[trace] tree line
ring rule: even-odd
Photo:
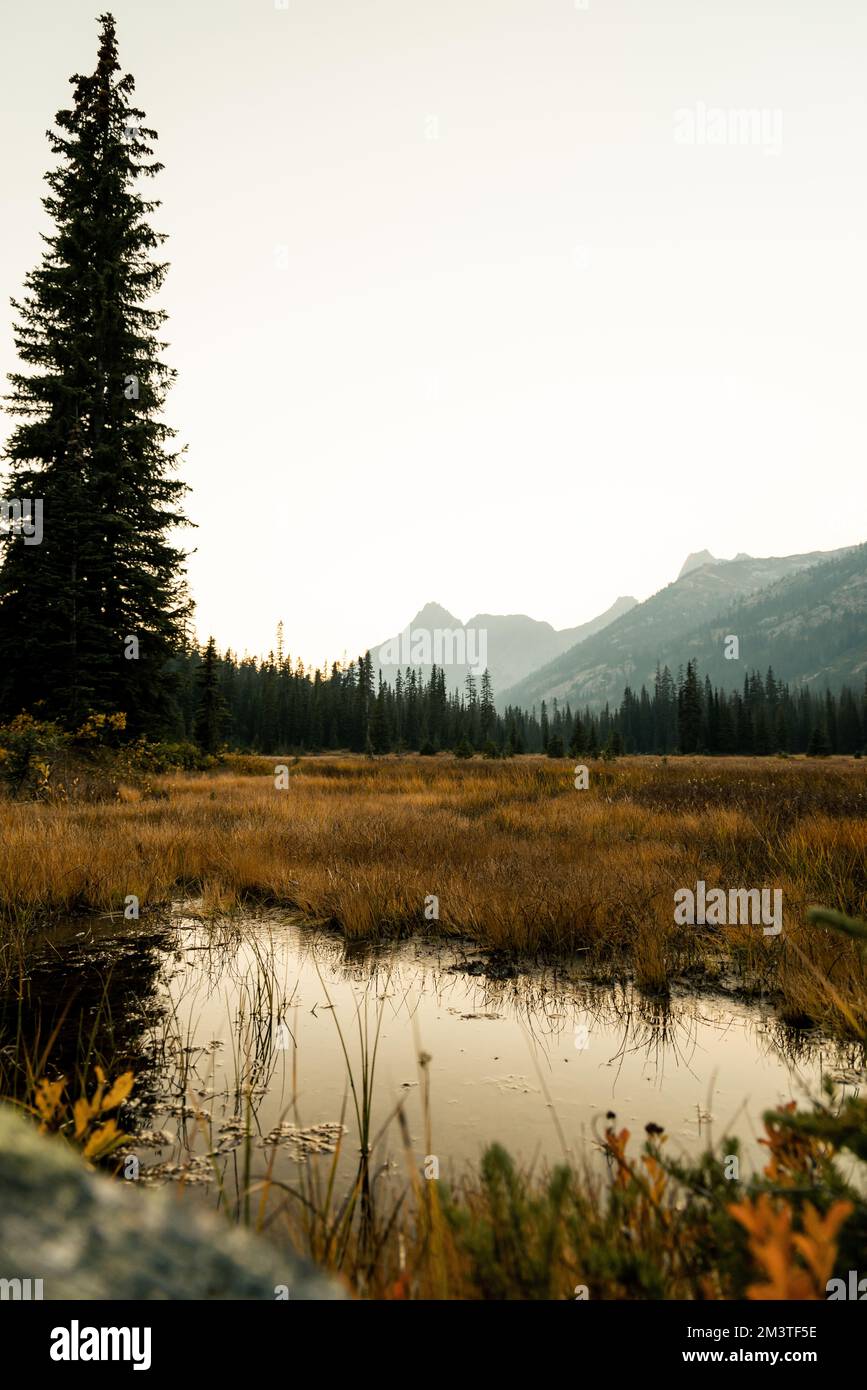
[[[528,711],[512,707],[497,712],[490,674],[468,675],[462,692],[449,689],[443,667],[433,667],[428,678],[409,666],[390,683],[375,677],[369,652],[348,664],[310,670],[281,654],[260,660],[218,654],[212,639],[202,651],[188,650],[178,662],[179,710],[184,735],[212,753],[225,744],[231,749],[269,754],[347,750],[374,754],[407,751],[509,756],[527,752],[559,756],[690,753],[763,755],[782,752],[822,755],[860,752],[867,744],[867,683],[859,696],[846,686],[838,693],[791,687],[775,678],[773,671],[747,673],[740,689],[725,691],[700,678],[694,661],[674,677],[667,666],[657,671],[652,690],[626,688],[618,708],[576,710],[555,700]]]

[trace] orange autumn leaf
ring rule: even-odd
[[[816,1174],[832,1156],[832,1146],[816,1137],[803,1134],[785,1124],[781,1123],[772,1115],[765,1118],[765,1137],[759,1141],[770,1153],[769,1161],[764,1169],[764,1175],[777,1186],[793,1186],[800,1185],[805,1174]],[[778,1107],[776,1113],[780,1115],[795,1114],[797,1107],[794,1101]]]
[[[641,1160],[648,1172],[650,1183],[650,1193],[653,1201],[659,1204],[664,1194],[668,1179],[668,1175],[658,1160],[653,1155],[645,1155]]]
[[[624,1127],[618,1134],[610,1127],[605,1130],[605,1149],[610,1157],[614,1159],[617,1164],[617,1173],[615,1181],[618,1187],[626,1187],[631,1180],[625,1155],[626,1146],[630,1137],[630,1131]]]
[[[804,1233],[792,1232],[793,1209],[785,1203],[774,1203],[768,1193],[762,1193],[754,1202],[749,1198],[728,1207],[729,1213],[748,1231],[750,1253],[767,1277],[767,1282],[752,1284],[746,1290],[748,1299],[816,1300],[824,1297],[826,1283],[832,1272],[837,1253],[836,1236],[843,1222],[851,1212],[852,1204],[842,1201],[836,1202],[823,1217],[810,1203],[806,1204],[803,1219]],[[800,1253],[808,1268],[796,1259]]]
[[[793,1242],[813,1275],[819,1287],[824,1288],[832,1276],[837,1252],[836,1238],[840,1228],[854,1209],[852,1202],[840,1200],[832,1205],[824,1217],[809,1202],[805,1203],[803,1219],[804,1233],[793,1236]]]

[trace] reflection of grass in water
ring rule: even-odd
[[[356,1059],[320,972],[320,979],[336,1029],[359,1134],[359,1160],[355,1175],[341,1198],[338,1193],[338,1175],[343,1137],[339,1137],[323,1179],[315,1159],[302,1167],[296,1185],[274,1179],[272,1159],[260,1189],[259,1226],[275,1228],[280,1219],[294,1245],[321,1265],[341,1275],[358,1294],[379,1292],[382,1271],[396,1262],[396,1287],[406,1278],[408,1245],[422,1240],[428,1252],[429,1269],[439,1271],[442,1221],[436,1185],[421,1182],[411,1142],[402,1099],[393,1107],[375,1133],[372,1124],[376,1060],[391,973],[374,1009],[370,1003],[371,980],[367,981],[359,999],[354,996],[354,1023],[357,1030],[358,1053]],[[394,1120],[398,1120],[408,1175],[407,1185],[396,1198],[381,1192],[390,1164],[377,1162],[376,1157]],[[419,1053],[422,1110],[428,1146],[432,1132],[427,1054]],[[273,1191],[286,1194],[266,1219],[268,1200]],[[413,1212],[409,1226],[402,1217],[407,1208]],[[339,1124],[343,1125],[347,1100],[345,1095]],[[296,1079],[297,1046],[293,1062],[293,1084]],[[436,1285],[444,1292],[441,1270]]]
[[[450,993],[465,1009],[499,1012],[522,1024],[542,1065],[579,1020],[594,1034],[614,1034],[609,1061],[639,1053],[655,1071],[672,1056],[679,1065],[691,1066],[700,1021],[713,1022],[716,999],[648,996],[627,983],[606,988],[569,977],[559,967],[523,972],[517,981],[468,977],[449,968],[454,952],[443,949],[443,965],[427,951],[419,962],[389,948],[347,948],[340,937],[294,926],[293,950],[300,950],[301,965],[317,971],[320,958],[350,984],[361,984],[377,995],[396,993],[408,1001],[428,992],[447,1005]],[[265,913],[251,924],[235,921],[204,924],[186,919],[172,936],[161,931],[159,956],[165,961],[161,1021],[139,1036],[137,1049],[158,1070],[175,1100],[185,1097],[197,1110],[195,1132],[188,1142],[185,1125],[179,1126],[181,1147],[191,1149],[204,1121],[192,1086],[208,1089],[209,1077],[201,1075],[201,1015],[196,1000],[224,994],[229,1018],[228,1081],[234,1094],[233,1116],[241,1116],[248,1091],[269,1088],[274,1073],[274,1020],[286,1018],[297,983],[280,986],[277,949],[285,940],[281,916]],[[134,958],[128,953],[98,979],[94,1006],[84,1011],[67,992],[64,1007],[75,1028],[74,1061],[79,1086],[97,1062],[111,1075],[136,1062],[127,1038],[121,1050],[115,1044],[114,1019],[123,990],[124,967]],[[42,1039],[38,1012],[25,1029],[21,1012],[7,996],[5,1045],[0,1049],[0,1093],[18,1095],[51,1065],[59,1026],[50,1014]],[[769,1014],[758,1033],[747,1008],[744,1023],[761,1053],[777,1051],[788,1065],[818,1061],[843,1072],[863,1063],[863,1045],[829,1041],[817,1033],[786,1027]],[[369,1142],[370,1069],[375,1063],[375,1048],[362,1044],[352,1091],[361,1146]],[[140,1096],[150,1103],[152,1090],[138,1067]],[[352,1027],[366,1028],[367,994]],[[149,953],[144,932],[134,954],[135,964]],[[58,954],[58,974],[67,975],[63,957]],[[346,1032],[339,1039],[345,1052]]]
[[[160,801],[54,805],[0,802],[0,920],[14,923],[0,932],[0,966],[26,947],[21,925],[27,916],[83,909],[119,911],[130,892],[150,907],[186,891],[202,895],[204,915],[254,901],[291,904],[315,920],[338,924],[348,939],[392,938],[430,927],[424,918],[425,898],[435,887],[440,904],[439,930],[444,937],[465,934],[508,951],[582,953],[589,968],[614,979],[628,971],[646,990],[661,992],[685,970],[713,978],[730,968],[754,991],[776,991],[791,1020],[806,1017],[855,1037],[867,1012],[864,966],[852,944],[804,921],[804,908],[814,900],[855,912],[867,910],[864,772],[852,759],[818,767],[799,759],[629,759],[612,766],[593,764],[589,790],[576,794],[568,765],[542,758],[487,764],[410,758],[384,761],[348,758],[303,760],[294,767],[289,789],[276,791],[269,759],[253,763],[271,776],[252,776],[250,759],[214,777],[185,775],[159,779]],[[673,923],[673,890],[702,880],[731,885],[773,885],[782,889],[787,926],[781,939],[766,939],[754,928],[680,928]],[[833,980],[833,993],[821,989],[820,980]]]
[[[336,1155],[324,1191],[313,1175],[302,1192],[288,1187],[276,1213],[294,1246],[342,1276],[359,1295],[371,1297],[496,1298],[599,1298],[725,1298],[755,1296],[824,1298],[824,1278],[857,1265],[864,1252],[867,1211],[864,1196],[845,1179],[834,1157],[847,1150],[867,1157],[867,1105],[850,1099],[841,1112],[829,1093],[807,1116],[789,1107],[765,1117],[769,1161],[762,1175],[732,1179],[727,1165],[740,1154],[732,1139],[689,1164],[667,1158],[665,1135],[651,1124],[639,1155],[629,1154],[629,1134],[610,1116],[597,1142],[607,1161],[607,1177],[567,1162],[552,1169],[521,1169],[498,1144],[488,1147],[478,1170],[451,1184],[423,1178],[410,1142],[403,1105],[397,1107],[408,1177],[400,1195],[380,1201],[369,1152],[360,1154],[359,1175],[341,1206],[334,1203]],[[427,1148],[432,1151],[428,1056],[419,1055]],[[350,1075],[352,1063],[347,1046],[343,1052]]]
[[[771,1159],[764,1173],[746,1181],[729,1181],[719,1154],[708,1151],[692,1164],[667,1159],[663,1134],[651,1125],[640,1155],[630,1156],[628,1131],[617,1129],[613,1114],[597,1142],[607,1161],[607,1177],[567,1163],[552,1169],[521,1169],[497,1144],[488,1148],[478,1170],[451,1184],[426,1179],[413,1152],[402,1102],[374,1138],[370,1133],[377,1051],[390,970],[377,1009],[368,1003],[382,972],[374,969],[353,1009],[359,1050],[354,1057],[349,1032],[333,1010],[361,1143],[358,1172],[341,1200],[337,1194],[339,1144],[323,1176],[314,1161],[295,1185],[275,1181],[272,1162],[260,1183],[256,1225],[278,1236],[281,1227],[294,1246],[345,1278],[352,1290],[367,1297],[562,1298],[586,1287],[592,1298],[734,1298],[760,1288],[782,1298],[824,1297],[824,1286],[815,1271],[845,1269],[863,1252],[867,1207],[834,1163],[835,1152],[867,1147],[864,1105],[849,1101],[840,1120],[830,1096],[806,1118],[790,1110],[767,1117],[766,1139]],[[399,1195],[384,1193],[373,1155],[392,1118],[399,1121],[408,1176]],[[418,1049],[427,1153],[432,1154],[429,1058]],[[641,1021],[671,1027],[671,1009]],[[738,1157],[737,1141],[725,1141],[720,1153]]]
[[[359,1069],[357,1081],[344,1034],[335,1008],[317,963],[317,973],[331,1011],[339,1039],[355,1110],[362,1158],[370,1158],[370,1144],[371,1106],[377,1054],[381,1031],[385,999],[391,979],[391,971],[387,973],[383,995],[376,1013],[376,1028],[371,1042],[368,1003],[369,988],[364,989],[361,1000],[356,1002],[355,1021],[358,1029],[359,1051]]]
[[[140,1035],[147,1018],[141,992],[148,993],[157,967],[146,951],[133,961],[131,980],[124,981],[130,962],[128,958],[102,968],[99,964],[86,971],[69,969],[65,956],[52,945],[47,949],[56,956],[56,970],[31,968],[8,981],[0,999],[0,1097],[19,1102],[32,1095],[35,1082],[43,1076],[54,1080],[63,1072],[72,1094],[84,1095],[96,1069],[101,1067],[107,1075],[116,1075],[134,1065],[145,1086],[150,1082],[150,1068],[141,1064]],[[40,995],[41,988],[47,990],[44,1000]]]
[[[765,1116],[769,1161],[763,1173],[744,1182],[730,1173],[731,1158],[740,1159],[737,1141],[726,1140],[718,1154],[709,1149],[693,1164],[667,1159],[663,1132],[651,1124],[640,1157],[629,1156],[629,1131],[617,1129],[612,1114],[598,1142],[608,1162],[608,1179],[567,1164],[542,1172],[519,1169],[499,1145],[488,1147],[478,1172],[451,1187],[421,1178],[412,1152],[403,1106],[398,1109],[409,1180],[401,1196],[380,1212],[370,1174],[370,1145],[363,1142],[358,1179],[348,1202],[331,1218],[336,1157],[323,1200],[310,1188],[303,1198],[308,1215],[301,1248],[346,1278],[358,1294],[389,1297],[528,1298],[723,1298],[748,1297],[825,1298],[825,1279],[864,1260],[867,1208],[862,1192],[848,1182],[835,1159],[846,1152],[867,1161],[867,1104],[855,1099],[837,1102],[829,1085],[825,1099],[801,1115],[791,1106]],[[356,1005],[362,1066],[357,1083],[341,1025],[335,1018],[362,1134],[368,1134],[380,1010],[371,1053],[366,1008]],[[432,1150],[428,1058],[419,1053],[427,1147]],[[289,1205],[283,1207],[291,1233],[298,1240]]]
[[[302,1190],[300,1194],[304,1219],[306,1248],[315,1254],[318,1262],[330,1267],[342,1268],[352,1247],[356,1264],[362,1260],[374,1266],[381,1241],[377,1217],[375,1176],[371,1175],[371,1160],[379,1139],[395,1116],[393,1111],[377,1136],[371,1131],[376,1063],[391,974],[387,973],[382,994],[377,997],[372,1020],[369,997],[371,980],[367,982],[359,999],[353,994],[355,1027],[357,1031],[358,1055],[354,1065],[348,1039],[317,962],[316,969],[335,1027],[345,1068],[346,1079],[355,1115],[359,1145],[359,1164],[354,1180],[341,1202],[336,1204],[337,1177],[342,1143],[342,1132],[337,1141],[325,1183],[321,1182],[317,1164],[312,1161],[302,1168]],[[345,1095],[339,1122],[342,1127],[346,1108]],[[297,1045],[293,1054],[293,1078],[297,1065]]]
[[[331,1008],[347,1078],[341,1125],[349,1102],[355,1112],[360,1148],[357,1171],[347,1184],[339,1175],[342,1139],[327,1160],[310,1158],[292,1183],[276,1178],[277,1145],[273,1145],[261,1173],[256,1173],[257,1089],[272,1082],[276,1060],[271,1024],[284,1012],[271,942],[256,943],[216,934],[194,942],[207,946],[163,1021],[162,1055],[174,1068],[174,1082],[182,1101],[191,1099],[198,1072],[195,1014],[182,1024],[179,1001],[229,975],[239,1002],[231,1018],[233,1072],[229,1100],[244,1129],[242,1149],[223,1164],[214,1163],[218,1202],[234,1220],[283,1239],[343,1277],[357,1293],[370,1297],[563,1298],[586,1285],[592,1298],[657,1297],[705,1298],[742,1296],[752,1287],[770,1288],[777,1297],[823,1297],[815,1269],[827,1267],[829,1273],[863,1265],[867,1217],[863,1195],[844,1179],[834,1155],[849,1153],[867,1162],[867,1112],[863,1102],[834,1100],[830,1094],[809,1113],[778,1113],[766,1123],[769,1160],[765,1174],[733,1181],[726,1177],[720,1155],[739,1156],[736,1140],[689,1163],[670,1159],[663,1136],[651,1127],[639,1155],[630,1154],[630,1139],[611,1116],[596,1141],[607,1162],[607,1177],[567,1162],[552,1168],[520,1168],[498,1145],[489,1146],[478,1169],[450,1182],[425,1177],[412,1147],[403,1100],[374,1134],[373,1119],[377,1058],[386,1001],[400,969],[371,960],[348,1024]],[[586,992],[580,1002],[600,1022],[619,1018],[623,1033],[620,1049],[652,1048],[689,1043],[694,1017],[688,1010],[623,988],[616,997]],[[396,1119],[407,1172],[399,1193],[391,1191],[376,1157]],[[429,1061],[417,1041],[426,1152],[434,1156]],[[543,1040],[551,1031],[551,997],[539,987],[537,1010],[523,1000],[518,1014],[534,1017]],[[293,1037],[291,1110],[298,1122],[298,1048]],[[195,1126],[210,1141],[212,1118],[193,1102]],[[51,1050],[49,1037],[28,1064],[31,1077]],[[196,1140],[181,1113],[179,1131],[191,1149]],[[508,986],[488,981],[483,988],[508,998]],[[93,1023],[81,1038],[86,1052],[94,1050]]]

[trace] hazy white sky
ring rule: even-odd
[[[186,443],[198,631],[238,650],[267,651],[282,616],[290,652],[319,661],[354,652],[398,630],[431,598],[465,619],[475,612],[526,612],[564,628],[589,619],[623,593],[644,598],[674,577],[688,550],[774,554],[855,543],[867,538],[866,7],[856,0],[588,0],[343,0],[114,0],[122,65],[133,73],[166,170],[153,187],[172,268],[161,296],[178,381],[165,414]],[[0,65],[5,200],[0,295],[6,303],[39,256],[47,125],[69,97],[68,76],[95,67],[97,0],[0,1],[4,36]],[[0,336],[0,372],[14,365],[9,317]],[[728,116],[742,108],[764,113],[753,129]]]

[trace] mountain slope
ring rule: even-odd
[[[691,633],[677,648],[677,660],[697,659],[701,675],[708,674],[714,684],[730,686],[735,673],[772,666],[777,678],[835,688],[844,683],[861,685],[867,672],[867,543],[790,576],[739,601],[714,622]],[[733,634],[739,638],[738,662],[724,658],[725,637]],[[663,651],[662,660],[671,666],[676,654],[670,649]]]
[[[521,679],[565,650],[592,636],[636,606],[637,599],[622,596],[604,613],[580,626],[558,631],[551,624],[522,615],[477,614],[464,623],[436,603],[429,603],[411,620],[402,644],[399,635],[370,647],[374,671],[381,671],[385,679],[393,681],[397,671],[409,664],[421,669],[429,677],[431,662],[420,659],[407,660],[414,649],[424,655],[422,638],[416,645],[415,634],[430,634],[430,656],[439,665],[444,665],[448,688],[462,688],[470,662],[463,660],[449,660],[447,655],[481,657],[481,666],[487,665],[496,691]],[[437,631],[453,634],[443,642],[444,651],[437,657],[435,635]],[[453,638],[459,631],[466,635],[462,640]]]
[[[730,615],[733,607],[783,581],[808,574],[823,562],[841,560],[864,551],[862,547],[827,553],[813,552],[795,556],[761,558],[741,556],[734,560],[685,566],[678,579],[600,632],[565,652],[519,683],[502,691],[497,703],[502,707],[509,703],[528,708],[544,699],[594,705],[619,700],[625,685],[639,686],[652,681],[657,661],[676,667],[700,653],[709,661],[719,637],[716,620],[736,621]],[[731,684],[735,670],[761,663],[762,642],[750,653],[741,645],[740,664],[724,661],[725,671],[719,678]],[[786,610],[788,623],[797,622],[797,615]],[[725,634],[740,635],[737,627],[729,626]],[[771,628],[766,626],[764,640],[770,638]],[[807,651],[802,647],[799,658],[807,659]],[[848,658],[838,653],[844,665]]]

